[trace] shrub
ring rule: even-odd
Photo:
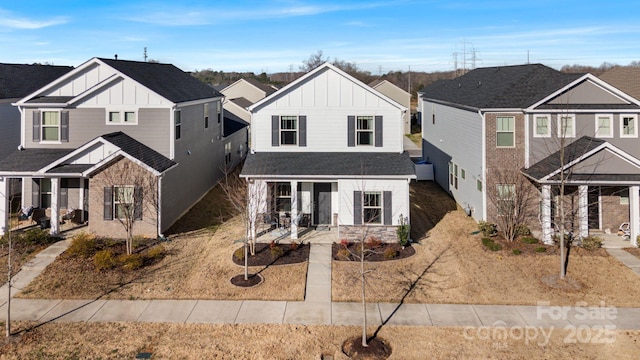
[[[44,245],[49,244],[52,240],[52,238],[47,230],[41,229],[32,229],[25,232],[21,235],[21,238],[24,243],[28,245]]]
[[[87,258],[92,256],[99,250],[96,240],[95,236],[84,232],[83,232],[76,235],[72,238],[72,242],[66,252],[70,255],[76,257],[82,257]]]
[[[388,247],[384,250],[383,254],[384,258],[389,260],[392,259],[396,258],[398,256],[398,252],[394,249],[392,247]]]
[[[603,239],[599,237],[591,235],[582,239],[582,247],[588,250],[594,250],[600,248],[602,245]]]
[[[342,260],[349,260],[351,255],[349,251],[346,247],[341,247],[337,252],[337,257]]]
[[[520,239],[523,243],[530,244],[536,244],[538,243],[538,239],[531,237],[524,237]]]
[[[483,240],[482,241],[483,245],[492,251],[498,251],[502,249],[502,247],[501,245],[494,242],[493,239],[485,237],[481,239]]]
[[[527,236],[531,235],[531,232],[529,228],[524,224],[518,224],[516,227],[516,235],[519,236]]]
[[[293,240],[290,244],[290,249],[294,251],[298,249],[300,245],[300,244],[294,241]]]
[[[409,242],[410,230],[410,225],[403,222],[397,227],[396,232],[398,239],[398,243],[403,247],[407,246]]]
[[[116,262],[112,250],[106,249],[96,253],[93,257],[93,262],[97,271],[107,270],[111,269],[116,266]]]
[[[546,250],[546,247],[536,247],[535,250],[535,252],[546,252],[547,248]]]
[[[482,234],[486,237],[495,235],[497,233],[496,224],[491,223],[483,221],[478,222],[478,228]]]
[[[382,245],[382,241],[377,238],[372,236],[373,237],[369,237],[366,241],[366,244],[367,248],[372,249],[374,249]]]
[[[154,246],[153,247],[149,249],[147,253],[147,257],[152,260],[158,260],[164,258],[166,255],[166,249],[162,244]]]
[[[515,255],[519,255],[523,252],[519,249],[513,249],[512,252]]]
[[[244,246],[235,250],[233,254],[233,257],[239,261],[244,261],[245,255],[245,251]]]
[[[127,255],[123,254],[118,257],[118,262],[123,270],[127,271],[131,271],[136,270],[143,266],[144,261],[140,254],[135,254]]]

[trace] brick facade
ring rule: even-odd
[[[629,188],[619,187],[601,187],[600,200],[602,219],[602,223],[601,225],[603,230],[609,229],[614,233],[617,231],[621,223],[629,221],[629,203],[621,204],[621,193],[629,194],[625,190]]]
[[[133,227],[134,236],[142,236],[155,238],[157,234],[157,213],[153,204],[157,194],[156,187],[157,181],[154,175],[126,158],[123,158],[96,173],[89,181],[89,220],[88,231],[101,236],[106,236],[114,238],[126,238],[126,230],[122,223],[114,217],[114,220],[104,220],[104,188],[119,185],[134,185],[143,187],[142,220],[135,221]]]

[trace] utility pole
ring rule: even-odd
[[[147,62],[147,57],[148,59],[147,52],[147,47],[144,47],[143,55],[144,61],[145,62]]]

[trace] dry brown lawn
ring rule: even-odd
[[[607,305],[626,307],[640,307],[640,298],[637,290],[640,286],[640,277],[614,258],[600,252],[595,255],[585,251],[572,251],[569,261],[568,275],[583,284],[582,290],[572,292],[552,289],[540,280],[546,275],[559,272],[559,256],[551,254],[514,255],[509,251],[492,252],[485,249],[480,240],[480,235],[472,235],[478,226],[460,210],[452,210],[455,206],[450,198],[433,183],[412,183],[412,207],[411,220],[414,225],[419,218],[424,223],[437,224],[432,228],[424,224],[412,234],[416,238],[429,232],[416,247],[416,256],[404,260],[367,264],[368,269],[374,270],[368,274],[367,291],[368,302],[398,302],[404,297],[405,302],[420,303],[498,304],[511,304],[534,305],[540,301],[548,301],[554,304],[572,305],[581,300],[593,305],[605,301]],[[334,261],[332,271],[333,282],[332,295],[334,301],[360,301],[360,290],[357,272],[359,264]]]
[[[85,358],[132,359],[141,352],[151,352],[154,359],[318,359],[320,355],[331,355],[340,360],[348,359],[341,352],[341,345],[348,338],[359,334],[359,327],[337,326],[268,325],[188,325],[184,324],[92,323],[50,323],[21,334],[18,338],[9,343],[0,343],[0,359],[68,359]],[[550,341],[545,345],[543,335],[531,340],[509,338],[502,341],[494,341],[467,329],[452,327],[389,327],[382,328],[378,335],[390,344],[393,352],[390,359],[422,359],[429,358],[480,359],[484,358],[503,359],[600,359],[604,358],[633,359],[640,353],[639,331],[616,331],[614,341],[608,344],[596,344],[588,343],[570,344],[565,342],[568,332],[558,328],[551,332]],[[31,325],[22,323],[23,327]]]

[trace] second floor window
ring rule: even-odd
[[[535,118],[535,122],[534,126],[535,126],[534,136],[537,137],[549,137],[550,135],[549,116],[547,115],[536,115]]]
[[[175,139],[177,140],[181,138],[181,113],[180,111],[176,111],[174,116],[175,126]]]
[[[108,111],[107,124],[137,124],[137,117],[135,111]]]
[[[205,102],[203,112],[204,110],[204,127],[206,130],[209,126],[209,104]]]
[[[571,138],[575,137],[575,115],[559,115],[558,118],[559,119],[558,124],[558,136],[564,138]]]
[[[280,145],[297,145],[298,131],[298,121],[297,116],[280,116]]]
[[[637,115],[621,115],[621,137],[637,137]]]
[[[356,116],[356,145],[374,145],[374,120],[373,116]]]
[[[498,116],[496,119],[496,139],[497,137],[496,146],[499,147],[514,147],[515,143],[515,117],[511,116]]]
[[[612,115],[596,115],[596,137],[611,137],[613,133],[612,130]]]
[[[42,124],[41,128],[42,134],[42,141],[60,141],[60,113],[56,111],[42,111]]]

